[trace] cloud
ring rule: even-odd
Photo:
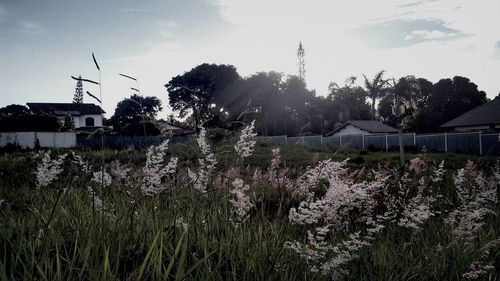
[[[435,2],[439,0],[423,0],[421,1],[412,2],[408,3],[402,4],[397,5],[397,7],[403,7],[401,8],[409,7],[413,7],[417,6],[431,2]]]
[[[179,26],[179,24],[177,22],[173,21],[160,21],[155,24],[157,25],[159,29],[159,33],[164,37],[166,38],[170,38],[174,37],[175,33],[174,32]]]
[[[460,34],[455,32],[445,32],[437,30],[415,30],[410,33],[405,35],[403,40],[416,40],[420,39],[430,41],[435,41],[452,39],[460,36]]]
[[[359,37],[364,39],[363,41],[377,48],[386,48],[405,47],[422,43],[423,42],[443,42],[459,38],[463,38],[467,35],[457,29],[449,28],[442,20],[421,20],[394,20],[364,25],[363,27],[355,30]]]
[[[25,35],[31,36],[35,36],[47,34],[45,29],[41,24],[33,22],[23,21],[19,22],[20,32],[21,33]]]

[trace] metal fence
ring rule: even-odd
[[[33,148],[37,145],[41,147],[66,148],[76,146],[76,137],[75,133],[57,132],[0,132],[0,147],[4,147],[9,144],[21,147],[22,148]]]
[[[406,133],[402,135],[404,147],[413,147],[419,150],[425,148],[431,151],[484,155],[500,155],[500,133],[465,132],[463,133],[447,133],[425,134]],[[351,149],[363,149],[386,150],[397,149],[399,146],[399,134],[371,134],[369,135],[348,135],[325,137],[320,135],[312,136],[288,137],[284,135],[280,136],[265,136],[258,137],[259,140],[270,142],[276,144],[298,144],[321,145],[333,145],[340,146]]]
[[[130,148],[135,149],[140,149],[145,148],[152,145],[158,145],[164,141],[170,138],[170,143],[178,143],[190,141],[196,139],[196,133],[191,135],[185,135],[168,137],[164,136],[149,136],[145,138],[144,136],[126,136],[108,135],[104,135],[104,144],[106,148],[117,149],[126,149]],[[102,147],[102,135],[94,135],[90,137],[83,135],[78,135],[77,138],[77,145],[94,149],[98,149]]]

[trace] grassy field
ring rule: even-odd
[[[499,184],[500,178],[498,159],[449,154],[407,154],[407,167],[400,169],[397,164],[399,154],[391,152],[347,151],[328,146],[287,145],[279,147],[264,143],[257,144],[251,156],[243,157],[234,150],[234,140],[199,148],[197,143],[178,144],[145,151],[128,150],[116,151],[65,150],[12,152],[0,154],[0,280],[468,280],[499,280],[500,258]]]

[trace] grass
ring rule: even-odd
[[[67,167],[67,171],[54,183],[40,190],[35,189],[34,171],[39,160],[35,152],[14,152],[0,155],[0,199],[4,200],[0,207],[0,280],[331,280],[331,276],[310,272],[307,262],[283,246],[286,241],[295,240],[305,241],[305,226],[291,225],[288,220],[289,209],[299,204],[287,191],[264,186],[251,190],[255,205],[248,220],[241,223],[234,223],[227,188],[214,190],[206,196],[200,196],[191,188],[181,188],[152,197],[135,197],[133,204],[125,191],[133,191],[116,181],[100,195],[105,211],[95,211],[87,188],[90,184],[88,178],[80,177],[78,169]],[[389,227],[379,234],[372,247],[359,251],[359,258],[348,264],[349,275],[344,276],[343,280],[463,280],[462,275],[479,255],[481,246],[500,236],[500,223],[497,216],[489,216],[485,225],[470,243],[455,243],[440,219],[432,219],[425,223],[423,231],[417,233],[397,227]],[[373,168],[386,164],[395,167],[400,156],[394,152],[340,151],[333,146],[283,145],[281,149],[283,165],[294,175],[301,174],[317,152],[319,159],[352,159],[347,163],[353,170],[362,167]],[[76,152],[98,167],[103,155],[106,163],[116,160],[130,164],[137,172],[146,160],[144,151],[127,150],[121,151],[106,150],[101,152],[81,149]],[[194,143],[172,145],[167,154],[179,157],[179,174],[175,183],[177,187],[186,186],[184,168],[197,165],[199,155]],[[480,169],[489,169],[496,159],[462,155],[427,154],[435,162],[445,161],[447,169],[452,170],[463,167],[467,158],[478,162]],[[242,174],[249,174],[246,167],[265,169],[270,166],[272,145],[262,143],[257,145],[255,153],[239,167]],[[218,171],[222,173],[234,165],[236,157],[230,143],[219,143],[214,149],[218,157]],[[452,175],[448,174],[444,184],[446,189],[452,190]],[[500,254],[496,253],[491,261],[500,269]],[[497,272],[486,276],[484,280],[494,280],[500,276]],[[180,219],[190,225],[186,231],[180,227]],[[332,241],[340,241],[342,234],[329,237]],[[445,248],[438,252],[435,245],[441,245]],[[407,154],[407,159],[415,158],[416,154]],[[67,193],[61,193],[62,187],[69,188]],[[132,184],[136,189],[141,183],[136,181]]]

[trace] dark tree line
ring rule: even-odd
[[[183,119],[185,124],[195,128],[200,126],[224,128],[229,130],[237,128],[243,124],[255,119],[257,133],[261,135],[328,135],[339,123],[349,120],[362,120],[377,119],[395,127],[400,124],[405,130],[419,133],[439,131],[442,124],[487,101],[486,94],[467,78],[456,76],[451,79],[441,79],[435,84],[423,78],[408,76],[397,79],[384,78],[384,70],[369,78],[365,76],[362,85],[357,84],[356,77],[350,77],[341,85],[331,82],[326,96],[317,95],[315,91],[307,89],[304,79],[293,75],[286,75],[276,72],[260,72],[248,77],[241,77],[233,65],[202,64],[185,73],[174,77],[165,86],[168,92],[170,106]],[[114,114],[106,124],[111,125],[116,133],[126,135],[143,135],[145,130],[147,135],[161,134],[156,125],[156,114],[163,109],[159,98],[133,95],[118,103]],[[27,107],[19,105],[10,105],[0,109],[0,131],[59,131],[72,130],[69,118],[67,123],[54,116],[34,114]],[[402,109],[402,114],[395,116],[395,109]]]
[[[357,119],[377,119],[397,127],[397,119],[392,111],[397,103],[405,108],[404,113],[401,119],[406,130],[418,132],[427,132],[438,131],[440,125],[487,101],[486,94],[478,90],[476,85],[467,78],[457,76],[452,79],[443,79],[434,84],[426,79],[411,76],[403,77],[398,80],[384,78],[384,71],[379,72],[372,78],[364,77],[363,87],[356,84],[356,77],[349,77],[341,87],[335,83],[330,83],[328,96],[316,95],[315,91],[307,89],[304,80],[292,75],[287,76],[276,72],[260,72],[245,78],[241,77],[234,66],[228,65],[202,64],[183,74],[172,78],[165,86],[168,90],[170,106],[183,118],[187,116],[187,120],[194,128],[201,124],[210,127],[220,127],[230,129],[240,126],[244,122],[255,119],[257,132],[262,135],[293,135],[326,134],[334,129],[338,122]]]

